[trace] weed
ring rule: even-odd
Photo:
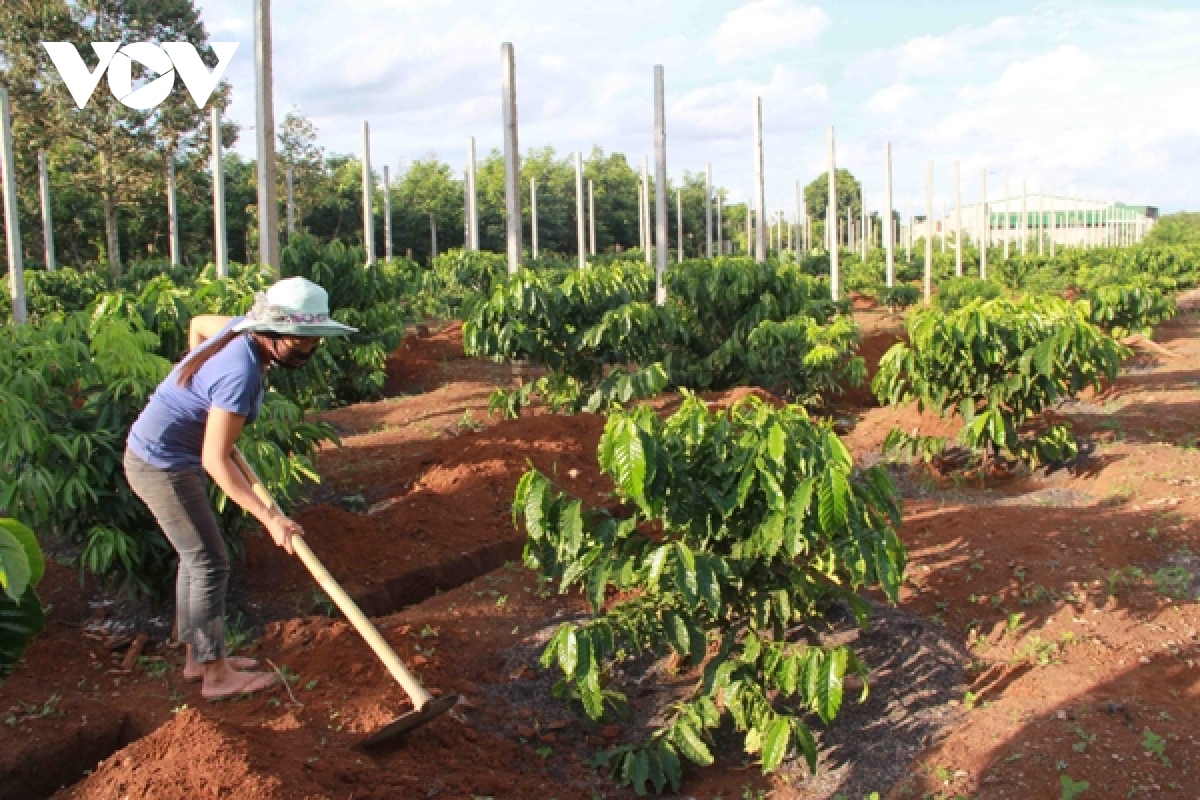
[[[1080,726],[1076,724],[1074,731],[1080,740],[1072,745],[1072,749],[1078,753],[1084,753],[1089,745],[1095,742],[1097,735],[1088,733]]]
[[[1153,754],[1165,766],[1169,768],[1173,765],[1170,760],[1165,754],[1165,739],[1146,728],[1143,732],[1142,745],[1143,749],[1148,755]]]
[[[235,618],[225,617],[224,635],[226,652],[231,654],[241,649],[252,642],[253,632],[242,613],[238,612]]]
[[[7,726],[14,727],[19,723],[32,718],[61,717],[65,716],[65,712],[59,711],[57,707],[62,696],[57,693],[52,693],[45,702],[40,705],[27,703],[22,701],[10,708],[10,715],[5,719]]]
[[[418,634],[422,638],[437,637],[439,632],[437,628],[435,628],[428,624],[426,624]]]
[[[1090,783],[1086,781],[1076,781],[1066,774],[1060,775],[1061,792],[1060,800],[1073,800],[1084,792],[1090,787]]]
[[[506,606],[508,600],[507,595],[500,595],[495,602],[495,607],[502,609]]]
[[[300,675],[293,670],[286,664],[281,664],[278,669],[279,673],[289,685],[295,685],[301,680]]]
[[[1019,601],[1021,605],[1030,606],[1045,603],[1053,603],[1057,598],[1056,592],[1040,584],[1036,584],[1023,592]]]
[[[341,503],[348,511],[360,513],[366,510],[367,506],[366,500],[362,494],[354,494],[340,497]]]
[[[1005,631],[1006,635],[1011,635],[1017,631],[1025,614],[1019,612],[1007,614]]]
[[[1160,595],[1178,600],[1182,600],[1187,598],[1191,582],[1190,572],[1185,567],[1167,567],[1158,570],[1152,575],[1151,579]]]
[[[1106,580],[1106,591],[1111,596],[1117,596],[1122,590],[1131,588],[1144,579],[1145,575],[1143,570],[1135,566],[1128,566],[1111,570]]]
[[[1020,658],[1025,659],[1035,666],[1046,666],[1052,663],[1057,663],[1060,659],[1063,646],[1054,642],[1046,642],[1037,636],[1031,636],[1022,647],[1018,650],[1017,654]]]
[[[969,690],[965,692],[963,703],[964,707],[968,710],[973,710],[977,705],[979,701],[979,698],[977,694]]]
[[[464,429],[469,429],[476,432],[484,429],[485,425],[481,422],[473,417],[471,409],[467,409],[457,423],[458,427]]]
[[[147,675],[152,678],[159,678],[165,676],[170,669],[170,664],[162,658],[139,656],[139,663]]]
[[[761,789],[756,789],[748,784],[744,784],[742,791],[742,800],[765,800],[766,796],[766,791]]]
[[[311,594],[309,611],[318,611],[324,615],[331,618],[334,616],[336,606],[326,593],[318,588],[314,588]]]
[[[313,691],[317,687],[319,682],[318,679],[314,679],[306,683],[304,688],[308,691]]]

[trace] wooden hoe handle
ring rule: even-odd
[[[409,671],[379,632],[313,553],[302,537],[293,536],[291,540],[293,549],[321,587],[371,648],[408,695],[414,706],[419,711],[432,697]],[[279,507],[236,446],[232,453],[233,460],[250,483],[255,493],[264,504],[278,512]]]

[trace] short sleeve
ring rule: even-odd
[[[212,407],[245,417],[253,417],[257,411],[261,389],[261,378],[256,369],[253,373],[246,371],[223,375],[213,382],[210,388],[209,397]]]

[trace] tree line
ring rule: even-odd
[[[166,190],[168,159],[175,158],[182,261],[197,266],[213,260],[212,144],[208,117],[179,88],[154,110],[139,111],[122,106],[102,84],[84,109],[77,109],[41,42],[72,41],[92,70],[97,62],[89,44],[94,41],[188,41],[195,45],[210,69],[216,58],[207,48],[208,34],[192,0],[7,0],[0,4],[0,84],[10,91],[23,252],[31,269],[44,262],[37,159],[39,149],[47,152],[55,246],[60,264],[120,274],[127,261],[167,259],[169,242]],[[293,107],[277,127],[280,219],[284,220],[285,174],[293,171],[297,227],[322,239],[362,244],[361,160],[355,155],[326,152],[311,121]],[[465,177],[433,154],[409,163],[390,183],[394,252],[424,262],[431,256],[431,214],[440,250],[464,245]],[[545,147],[527,151],[521,163],[522,211],[527,248],[531,234],[530,179],[537,182],[539,250],[568,257],[576,252],[575,169],[570,156]],[[595,148],[584,159],[584,179],[594,182],[596,248],[601,253],[639,247],[638,170],[624,155]],[[255,162],[229,150],[238,142],[239,126],[227,121],[221,127],[230,259],[245,262],[257,260],[257,195]],[[672,259],[677,251],[676,190],[682,193],[685,256],[705,255],[704,173],[686,171],[668,186],[669,244]],[[476,178],[481,248],[504,251],[503,158],[495,149],[479,161]],[[746,253],[746,204],[731,204],[723,209],[723,237],[740,253]],[[839,207],[858,209],[862,189],[847,171],[838,170]],[[813,218],[823,219],[826,176],[821,175],[804,190]],[[382,171],[375,170],[376,251],[384,252]],[[223,81],[209,102],[227,108],[233,89]],[[729,193],[714,186],[714,199]]]

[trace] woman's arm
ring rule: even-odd
[[[214,407],[209,412],[202,449],[202,466],[228,497],[257,519],[270,534],[277,544],[292,554],[291,535],[303,535],[303,529],[292,520],[275,512],[258,498],[248,481],[232,459],[231,454],[245,422],[244,416]]]
[[[189,350],[195,350],[200,344],[214,336],[231,321],[232,317],[217,315],[199,315],[191,319],[189,326],[189,333],[188,338]]]

